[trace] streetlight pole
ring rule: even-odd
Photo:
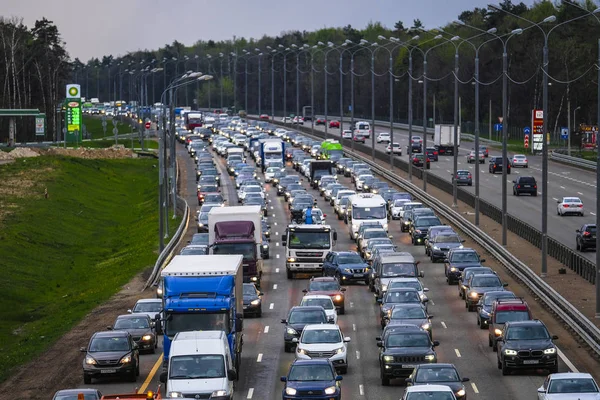
[[[223,59],[224,55],[223,53],[219,53],[220,61],[220,104],[221,112],[223,109]]]
[[[211,108],[211,83],[209,80],[208,85],[208,105],[209,111]],[[208,72],[209,76],[211,73],[211,69],[212,65],[211,66],[212,56],[209,54],[207,54],[208,64]]]
[[[256,47],[255,51],[259,52],[258,57],[258,111],[259,117],[262,113],[262,86],[261,77],[262,73],[261,69],[262,57],[263,53],[257,48]]]
[[[375,52],[369,48],[365,47],[371,54],[371,114],[372,118],[371,125],[371,138],[372,144],[371,149],[372,161],[376,160],[375,159],[375,98],[375,67],[374,63],[375,59]],[[365,46],[371,44],[364,39],[361,39],[360,44]],[[371,46],[376,47],[378,43],[372,43]]]

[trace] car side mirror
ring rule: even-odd
[[[111,330],[113,330],[112,326],[107,326],[106,329],[110,331]]]
[[[582,232],[578,229],[577,228],[576,233],[580,233]]]
[[[514,183],[516,183],[516,180],[511,181]]]
[[[82,352],[87,352],[87,349],[84,347],[80,347],[79,351]]]
[[[557,204],[560,204],[560,200],[559,201],[558,199]]]
[[[281,234],[281,239],[284,244],[287,240],[287,234],[283,234],[282,236]]]
[[[337,241],[337,233],[335,230],[333,233],[333,240],[336,241]],[[326,217],[326,215],[323,216]]]
[[[424,278],[425,276],[424,271],[420,271],[419,273],[419,277]]]
[[[377,342],[377,347],[381,348],[385,347],[383,345],[383,342],[379,340]]]
[[[411,384],[413,383],[413,379],[411,378],[406,378],[405,381],[407,384]]]
[[[130,309],[127,310],[128,313],[132,313],[132,310]]]
[[[376,301],[378,304],[382,304],[383,303],[383,299],[379,298],[377,298]]]
[[[140,346],[136,343],[133,343],[132,348],[133,350],[137,350],[139,347]]]
[[[435,347],[439,346],[440,344],[440,342],[438,341],[433,341],[432,346]]]
[[[430,315],[429,314],[428,319],[433,319],[434,317],[434,315]]]
[[[344,292],[348,289],[345,288],[341,288],[340,291]]]
[[[444,258],[444,262],[449,262],[448,258]]]
[[[281,323],[286,324],[287,323],[287,319],[281,319]]]
[[[467,377],[465,377],[461,379],[461,382],[467,382],[471,380]]]
[[[281,382],[285,382],[287,381],[287,377],[285,376],[281,376],[280,379]]]
[[[560,338],[556,335],[553,335],[552,338],[553,340],[557,340]]]
[[[429,289],[428,288],[424,288],[423,291],[424,292],[429,292]]]
[[[161,383],[166,383],[167,381],[167,372],[163,372],[159,375],[159,379]]]
[[[546,393],[546,390],[542,387],[541,387],[537,389],[537,392],[540,393]]]
[[[466,241],[467,240],[463,239],[462,238],[461,243],[465,243]]]
[[[503,283],[503,287],[507,287],[509,284],[507,283]]]
[[[262,296],[265,294],[263,292],[259,292],[258,296]]]
[[[481,264],[482,263],[486,261],[486,259],[480,259]]]
[[[342,381],[343,379],[343,377],[339,375],[335,377],[335,381]]]
[[[302,290],[302,292],[306,294],[307,292],[308,294],[308,290],[306,289]]]

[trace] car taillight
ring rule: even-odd
[[[537,189],[537,185],[534,185],[533,188],[536,189]]]
[[[568,204],[564,204],[563,207],[565,208],[569,208],[569,205]]]
[[[577,206],[580,208],[581,208],[584,206],[581,204]]]
[[[470,175],[469,173],[468,178],[471,179],[472,177],[471,173]]]
[[[583,236],[590,236],[592,235],[588,232],[584,232]]]
[[[517,185],[517,189],[520,189],[520,185]]]
[[[438,155],[438,152],[436,151],[434,151],[434,155]]]

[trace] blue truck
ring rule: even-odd
[[[183,331],[202,331],[221,330],[226,332],[233,362],[238,373],[241,361],[243,321],[243,255],[176,255],[161,272],[163,288],[163,308],[164,312],[163,327],[164,336],[163,347],[164,351],[163,370],[167,370],[171,342],[176,334]]]
[[[260,145],[259,151],[261,160],[261,167],[263,172],[269,167],[271,163],[276,162],[281,162],[282,169],[285,165],[285,145],[282,139],[276,138],[267,138],[265,139],[259,139]]]

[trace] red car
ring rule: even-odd
[[[202,187],[198,189],[197,194],[198,201],[198,205],[202,205],[204,202],[204,198],[206,194],[211,193],[217,193],[219,192],[218,187],[216,184],[208,184],[206,185],[202,185]]]
[[[339,128],[340,126],[340,121],[336,120],[333,120],[329,122],[329,128]]]
[[[331,297],[335,307],[339,310],[339,314],[345,314],[345,297],[344,292],[347,290],[341,286],[337,278],[333,277],[313,277],[310,281],[308,289],[304,289],[303,292],[306,295],[327,295]]]
[[[326,119],[323,117],[317,117],[315,120],[315,125],[325,125],[326,123]]]
[[[354,135],[353,137],[353,141],[356,142],[366,143],[365,142],[365,136],[361,135]]]
[[[265,114],[261,114],[259,117],[259,119],[263,120],[267,120],[267,122],[270,118],[269,115]]]

